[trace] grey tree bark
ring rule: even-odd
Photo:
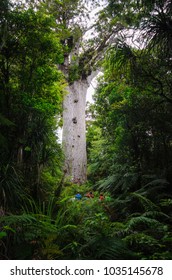
[[[71,181],[75,183],[80,184],[84,183],[87,179],[87,165],[86,142],[86,122],[85,118],[86,98],[87,91],[92,79],[97,75],[98,71],[94,71],[87,79],[78,80],[67,87],[68,94],[65,96],[63,104],[63,133],[62,140],[65,159],[65,170],[66,176],[68,176]]]
[[[69,176],[71,181],[79,184],[85,182],[87,177],[86,172],[87,161],[86,150],[86,134],[85,117],[86,95],[88,87],[88,82],[85,80],[75,81],[72,85],[69,85],[67,89],[68,93],[64,98],[63,109],[63,138],[62,138],[65,160],[65,170],[66,176]]]

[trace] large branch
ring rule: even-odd
[[[117,41],[117,35],[122,29],[123,31],[123,26],[119,24],[120,25],[115,26],[115,28],[109,32],[108,32],[104,35],[102,39],[101,39],[95,44],[89,48],[84,52],[80,55],[78,64],[82,69],[82,74],[83,78],[87,78],[93,70],[95,70],[100,67],[100,63],[104,57],[104,55],[107,49],[113,44]]]

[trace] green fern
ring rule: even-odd
[[[91,253],[92,258],[101,260],[102,259],[108,260],[112,259],[116,260],[123,259],[135,259],[136,255],[129,250],[126,245],[124,241],[121,240],[114,237],[113,238],[111,237],[103,236],[99,234],[98,236],[95,236],[90,239],[85,245],[81,247],[80,252],[81,254],[86,256],[86,259]]]
[[[145,211],[157,211],[161,209],[154,203],[149,199],[146,197],[142,195],[137,192],[133,192],[135,193],[131,193],[132,196],[137,198],[143,207],[144,207]]]
[[[36,222],[36,218],[32,215],[27,214],[23,214],[21,215],[12,215],[0,217],[0,223],[6,223],[4,224],[11,226],[9,225],[21,224],[19,223],[26,224],[33,224],[31,223]]]
[[[157,240],[151,236],[144,233],[139,233],[135,232],[127,236],[123,239],[128,245],[133,246],[136,248],[142,249],[141,248],[141,246],[145,247],[145,250],[147,246],[159,248],[158,247],[160,248],[161,246],[158,241],[159,240]]]
[[[134,217],[130,219],[127,223],[127,228],[133,230],[137,230],[139,226],[143,226],[143,228],[154,228],[160,226],[162,226],[162,224],[158,221],[155,219],[149,218],[142,215],[143,216]]]
[[[165,221],[169,221],[169,222],[171,221],[171,217],[170,216],[166,214],[161,211],[148,211],[144,213],[143,216],[151,218],[159,219],[163,219]]]
[[[167,198],[165,199],[161,199],[160,204],[161,206],[166,207],[170,207],[172,210],[171,206],[172,208],[172,199],[171,198]]]
[[[144,176],[146,175],[142,176],[142,180],[144,181],[146,177],[146,181],[147,180],[149,179],[150,181],[142,186],[138,191],[137,189],[137,193],[143,195],[147,195],[147,196],[151,194],[151,195],[153,194],[154,195],[155,193],[162,192],[162,190],[167,188],[169,185],[169,181],[168,183],[166,179],[157,178],[155,175],[151,177],[149,176]]]

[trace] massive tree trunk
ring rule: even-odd
[[[90,85],[92,80],[96,77],[100,70],[96,70],[91,73],[87,78],[78,80],[68,86],[67,89],[68,94],[64,97],[63,108],[63,134],[62,138],[64,154],[65,158],[65,173],[68,178],[73,182],[79,184],[86,182],[87,176],[87,165],[86,142],[86,122],[85,118],[86,100],[86,96],[88,88]]]
[[[67,89],[68,93],[64,98],[63,111],[63,144],[65,159],[65,172],[67,176],[69,176],[70,180],[76,183],[80,184],[85,182],[87,178],[87,171],[86,173],[87,166],[86,143],[86,134],[85,117],[86,95],[89,84],[86,80],[77,80],[73,84],[69,85]]]

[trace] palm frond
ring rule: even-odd
[[[145,25],[147,25],[147,29],[146,34],[147,34],[150,41],[149,46],[152,48],[158,47],[162,51],[163,49],[163,52],[169,55],[171,53],[172,41],[172,34],[171,29],[172,25],[170,13],[169,15],[162,12],[160,12],[157,14],[152,15],[151,19],[148,20],[150,21],[145,22]]]

